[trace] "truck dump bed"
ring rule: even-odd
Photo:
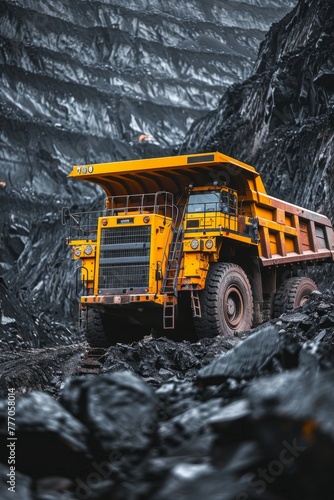
[[[334,236],[332,224],[327,217],[272,197],[267,194],[260,175],[253,167],[219,152],[124,161],[119,162],[74,166],[69,176],[98,184],[104,189],[108,197],[116,195],[129,195],[162,191],[169,191],[179,200],[184,196],[188,186],[207,186],[215,181],[224,184],[238,193],[238,212],[240,227],[246,217],[257,218],[259,231],[258,255],[263,266],[269,266],[302,261],[334,261]]]
[[[259,219],[260,251],[260,256],[263,266],[275,265],[288,262],[305,261],[334,261],[334,233],[330,220],[325,216],[277,199],[267,195],[259,195],[259,201],[256,205],[256,215]]]

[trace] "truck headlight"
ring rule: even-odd
[[[87,255],[91,255],[93,251],[93,247],[91,245],[87,245],[84,250],[84,253]]]
[[[78,247],[77,247],[74,249],[74,253],[78,258],[81,254],[81,249]]]
[[[213,241],[212,239],[208,239],[207,241],[206,239],[205,245],[207,249],[212,249],[213,245]]]
[[[196,249],[199,247],[199,240],[195,239],[193,239],[190,244],[191,248],[195,250]]]

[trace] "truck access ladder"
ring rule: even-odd
[[[166,295],[163,305],[163,329],[175,329],[175,311],[177,292],[177,283],[183,252],[183,228],[181,224],[179,228],[173,235],[173,240],[171,244],[168,256],[166,269],[163,280],[161,289],[161,293]]]
[[[182,230],[180,235],[177,233],[171,244],[165,273],[161,289],[161,293],[172,293],[177,297],[177,282],[181,259],[182,259],[182,251],[183,247],[182,238],[183,233]]]

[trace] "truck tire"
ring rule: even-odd
[[[194,318],[195,330],[198,338],[213,337],[220,335],[228,338],[234,335],[238,331],[247,331],[251,329],[253,318],[253,301],[251,287],[246,274],[240,266],[229,263],[219,263],[212,265],[208,273],[205,289],[199,292],[201,308],[201,317]]]
[[[83,323],[82,331],[90,347],[99,347],[104,348],[112,346],[119,342],[128,343],[139,340],[150,333],[151,328],[145,327],[141,325],[133,325],[128,323],[105,312],[89,307],[87,310],[87,314],[86,319]]]
[[[104,314],[97,310],[89,307],[87,311],[86,326],[85,324],[83,328],[83,332],[89,345],[92,347],[108,347],[112,345],[112,339],[111,335],[108,330],[106,318]]]
[[[290,312],[294,309],[304,304],[312,292],[318,289],[315,283],[311,279],[304,277],[293,277],[284,281],[278,289],[275,296],[274,309],[274,317],[278,317],[285,312]]]

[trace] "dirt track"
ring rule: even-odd
[[[66,377],[71,375],[75,372],[76,368],[85,349],[85,344],[77,344],[70,346],[39,349],[33,349],[14,351],[2,351],[0,354],[0,397],[6,397],[8,387],[15,388],[18,393],[23,393],[35,389],[48,391],[52,393],[60,389]]]

